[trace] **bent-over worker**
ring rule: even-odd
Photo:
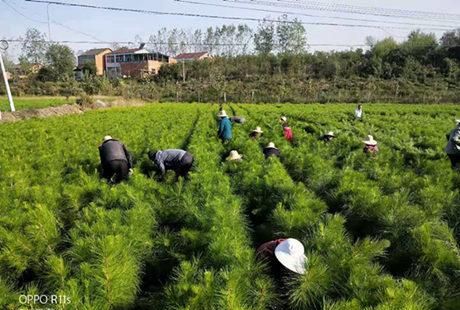
[[[332,141],[335,137],[335,136],[334,132],[330,131],[328,132],[322,136],[320,137],[320,141],[321,140],[327,143],[328,142]]]
[[[182,176],[183,177],[187,177],[189,172],[192,167],[194,159],[190,153],[180,149],[166,149],[168,150],[149,151],[148,156],[154,163],[162,178],[165,176],[167,170],[172,170],[176,173],[176,177]]]
[[[272,142],[270,142],[263,150],[263,152],[265,156],[265,158],[267,158],[271,156],[279,157],[280,156],[280,152],[278,148],[276,148],[275,144]]]
[[[218,115],[219,119],[218,134],[218,136],[222,141],[224,144],[232,139],[232,123],[228,117],[225,111],[226,110],[221,110]]]
[[[365,144],[365,145],[363,149],[364,153],[373,154],[374,154],[378,153],[379,149],[378,150],[377,142],[373,137],[372,135],[368,135],[368,139],[362,142]]]
[[[263,132],[261,128],[262,127],[257,126],[256,129],[252,130],[250,134],[249,133],[249,137],[253,139],[257,139],[260,138]]]
[[[237,123],[241,124],[245,123],[245,118],[240,116],[234,116],[230,118],[230,119],[232,123]]]
[[[127,179],[132,172],[132,156],[123,144],[119,140],[114,139],[110,136],[105,136],[102,143],[99,147],[99,151],[102,169],[102,176],[108,180],[111,183],[115,184]]]
[[[296,239],[290,238],[286,239],[279,239],[267,242],[259,246],[256,252],[257,258],[268,263],[274,276],[280,279],[282,275],[290,271],[299,274],[304,274],[306,270],[307,257],[305,255],[304,247],[302,243]]]
[[[457,124],[455,128],[451,131],[447,137],[448,138],[448,142],[446,146],[445,151],[449,158],[453,169],[460,170],[460,119],[459,119],[455,121]]]

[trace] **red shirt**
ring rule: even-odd
[[[283,130],[284,138],[288,141],[292,141],[293,137],[293,133],[291,128],[289,127],[284,127]]]
[[[374,154],[378,152],[379,150],[377,145],[365,145],[364,149],[362,150],[366,153]]]

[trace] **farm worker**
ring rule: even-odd
[[[225,159],[228,161],[241,161],[243,157],[243,155],[239,154],[238,151],[234,150],[232,150],[229,154],[229,156]]]
[[[335,137],[335,136],[334,132],[330,131],[328,132],[322,136],[321,136],[320,140],[325,141],[323,142],[328,142],[332,141]]]
[[[222,142],[227,142],[232,139],[232,124],[225,111],[226,110],[223,110],[218,113],[219,118],[218,135]]]
[[[263,132],[261,129],[261,127],[257,126],[254,130],[253,129],[249,135],[249,137],[253,139],[257,139],[260,138]]]
[[[445,149],[446,154],[448,155],[451,161],[452,167],[454,169],[459,170],[460,168],[460,119],[459,119],[455,121],[457,123],[456,127],[452,130],[448,136],[448,143]]]
[[[278,148],[276,148],[275,144],[272,142],[270,142],[263,150],[263,152],[265,156],[265,158],[267,158],[271,156],[275,156],[278,157],[280,156],[280,152]]]
[[[279,278],[288,271],[298,274],[305,274],[306,270],[307,257],[305,255],[304,247],[302,243],[296,239],[290,238],[286,239],[279,239],[267,242],[259,246],[256,252],[257,258],[268,263],[274,276]]]
[[[283,126],[283,135],[286,140],[290,142],[292,142],[293,138],[293,132],[291,128],[291,126],[290,128],[286,122]]]
[[[245,118],[243,117],[238,116],[234,116],[230,118],[231,122],[236,123],[242,124],[245,123]]]
[[[363,151],[366,153],[372,154],[376,154],[379,150],[377,145],[377,141],[374,139],[372,135],[368,135],[368,139],[362,142],[365,144]]]
[[[359,120],[360,118],[361,120],[363,116],[363,112],[362,105],[360,104],[358,104],[357,108],[355,110],[354,115],[355,113],[355,118]]]
[[[286,116],[281,116],[279,120],[279,121],[284,127],[285,123],[286,125],[288,120]]]
[[[172,170],[176,173],[176,177],[182,176],[183,177],[187,177],[190,170],[192,166],[194,159],[190,153],[180,149],[166,149],[168,150],[149,151],[148,154],[149,159],[153,161],[162,178],[164,178],[167,170]]]
[[[128,178],[129,175],[132,174],[132,156],[123,144],[119,140],[114,139],[110,136],[105,136],[103,139],[103,143],[99,147],[99,151],[102,169],[102,173],[103,177],[107,179],[111,183],[118,183]]]

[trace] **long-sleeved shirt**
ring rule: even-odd
[[[449,155],[456,155],[460,154],[460,125],[454,129],[450,132],[447,147],[446,145],[445,152]]]
[[[219,122],[218,134],[219,138],[223,139],[224,140],[228,140],[232,139],[232,124],[229,118],[227,117],[223,117]]]
[[[99,147],[99,152],[102,165],[104,166],[108,163],[113,160],[126,160],[128,163],[128,168],[132,168],[133,165],[132,160],[132,156],[125,146],[120,141],[113,139],[103,142]]]
[[[238,116],[234,116],[230,118],[231,121],[235,123],[238,123],[243,124],[245,122],[245,118],[243,117]]]
[[[362,118],[363,114],[363,110],[361,109],[356,109],[355,112],[355,118],[359,119]]]
[[[263,244],[258,247],[256,253],[257,257],[263,260],[265,260],[270,261],[275,259],[275,257],[274,253],[277,246],[286,239],[275,239],[277,240],[270,241]]]
[[[265,156],[265,158],[267,158],[271,156],[275,156],[279,157],[280,156],[280,152],[279,149],[275,148],[271,148],[267,147],[263,149],[263,152]]]
[[[169,150],[158,151],[155,156],[154,162],[160,171],[162,175],[164,175],[166,171],[166,169],[173,169],[179,167],[181,163],[181,161],[183,157],[186,153],[186,151],[178,149],[167,149]]]

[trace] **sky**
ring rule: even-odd
[[[253,27],[257,27],[257,22],[249,21],[233,22],[233,21],[181,16],[169,16],[147,15],[134,13],[106,11],[82,8],[67,7],[34,3],[21,0],[0,0],[0,38],[17,38],[24,35],[28,28],[36,28],[48,35],[47,8],[51,19],[50,28],[51,40],[92,41],[96,38],[102,41],[134,41],[136,34],[147,41],[150,34],[156,33],[161,27],[192,29],[204,29],[210,26],[229,24],[245,23]],[[305,25],[307,33],[307,40],[311,45],[308,51],[349,49],[350,47],[315,46],[318,44],[356,45],[365,44],[366,36],[371,36],[380,39],[391,35],[401,42],[412,29],[395,29],[385,22],[390,20],[417,24],[422,23],[438,23],[434,21],[429,21],[339,13],[309,10],[303,11],[287,8],[272,8],[265,6],[252,6],[248,7],[277,10],[287,10],[310,14],[326,16],[334,16],[382,20],[381,25],[387,25],[381,29],[340,27],[336,26]],[[106,0],[55,0],[63,2],[110,6],[172,12],[181,12],[213,15],[263,18],[269,16],[275,20],[281,13],[258,12],[239,9],[216,7],[193,4],[183,3],[172,0],[138,0],[134,1]],[[401,9],[456,14],[460,14],[460,0],[340,0],[315,0],[321,3],[344,4],[384,8]],[[305,22],[367,23],[361,22],[339,20],[332,18],[310,17],[291,15]],[[248,6],[248,5],[219,0],[193,0],[199,2],[239,6]],[[87,44],[69,44],[76,52],[102,46]],[[12,56],[17,56],[20,52],[19,43],[11,43],[8,53]],[[460,28],[460,20],[447,23]],[[444,31],[425,30],[429,32],[434,32],[439,38]],[[297,2],[312,2],[314,1],[301,0]],[[414,29],[418,26],[406,26]],[[12,5],[16,10],[11,9]]]

